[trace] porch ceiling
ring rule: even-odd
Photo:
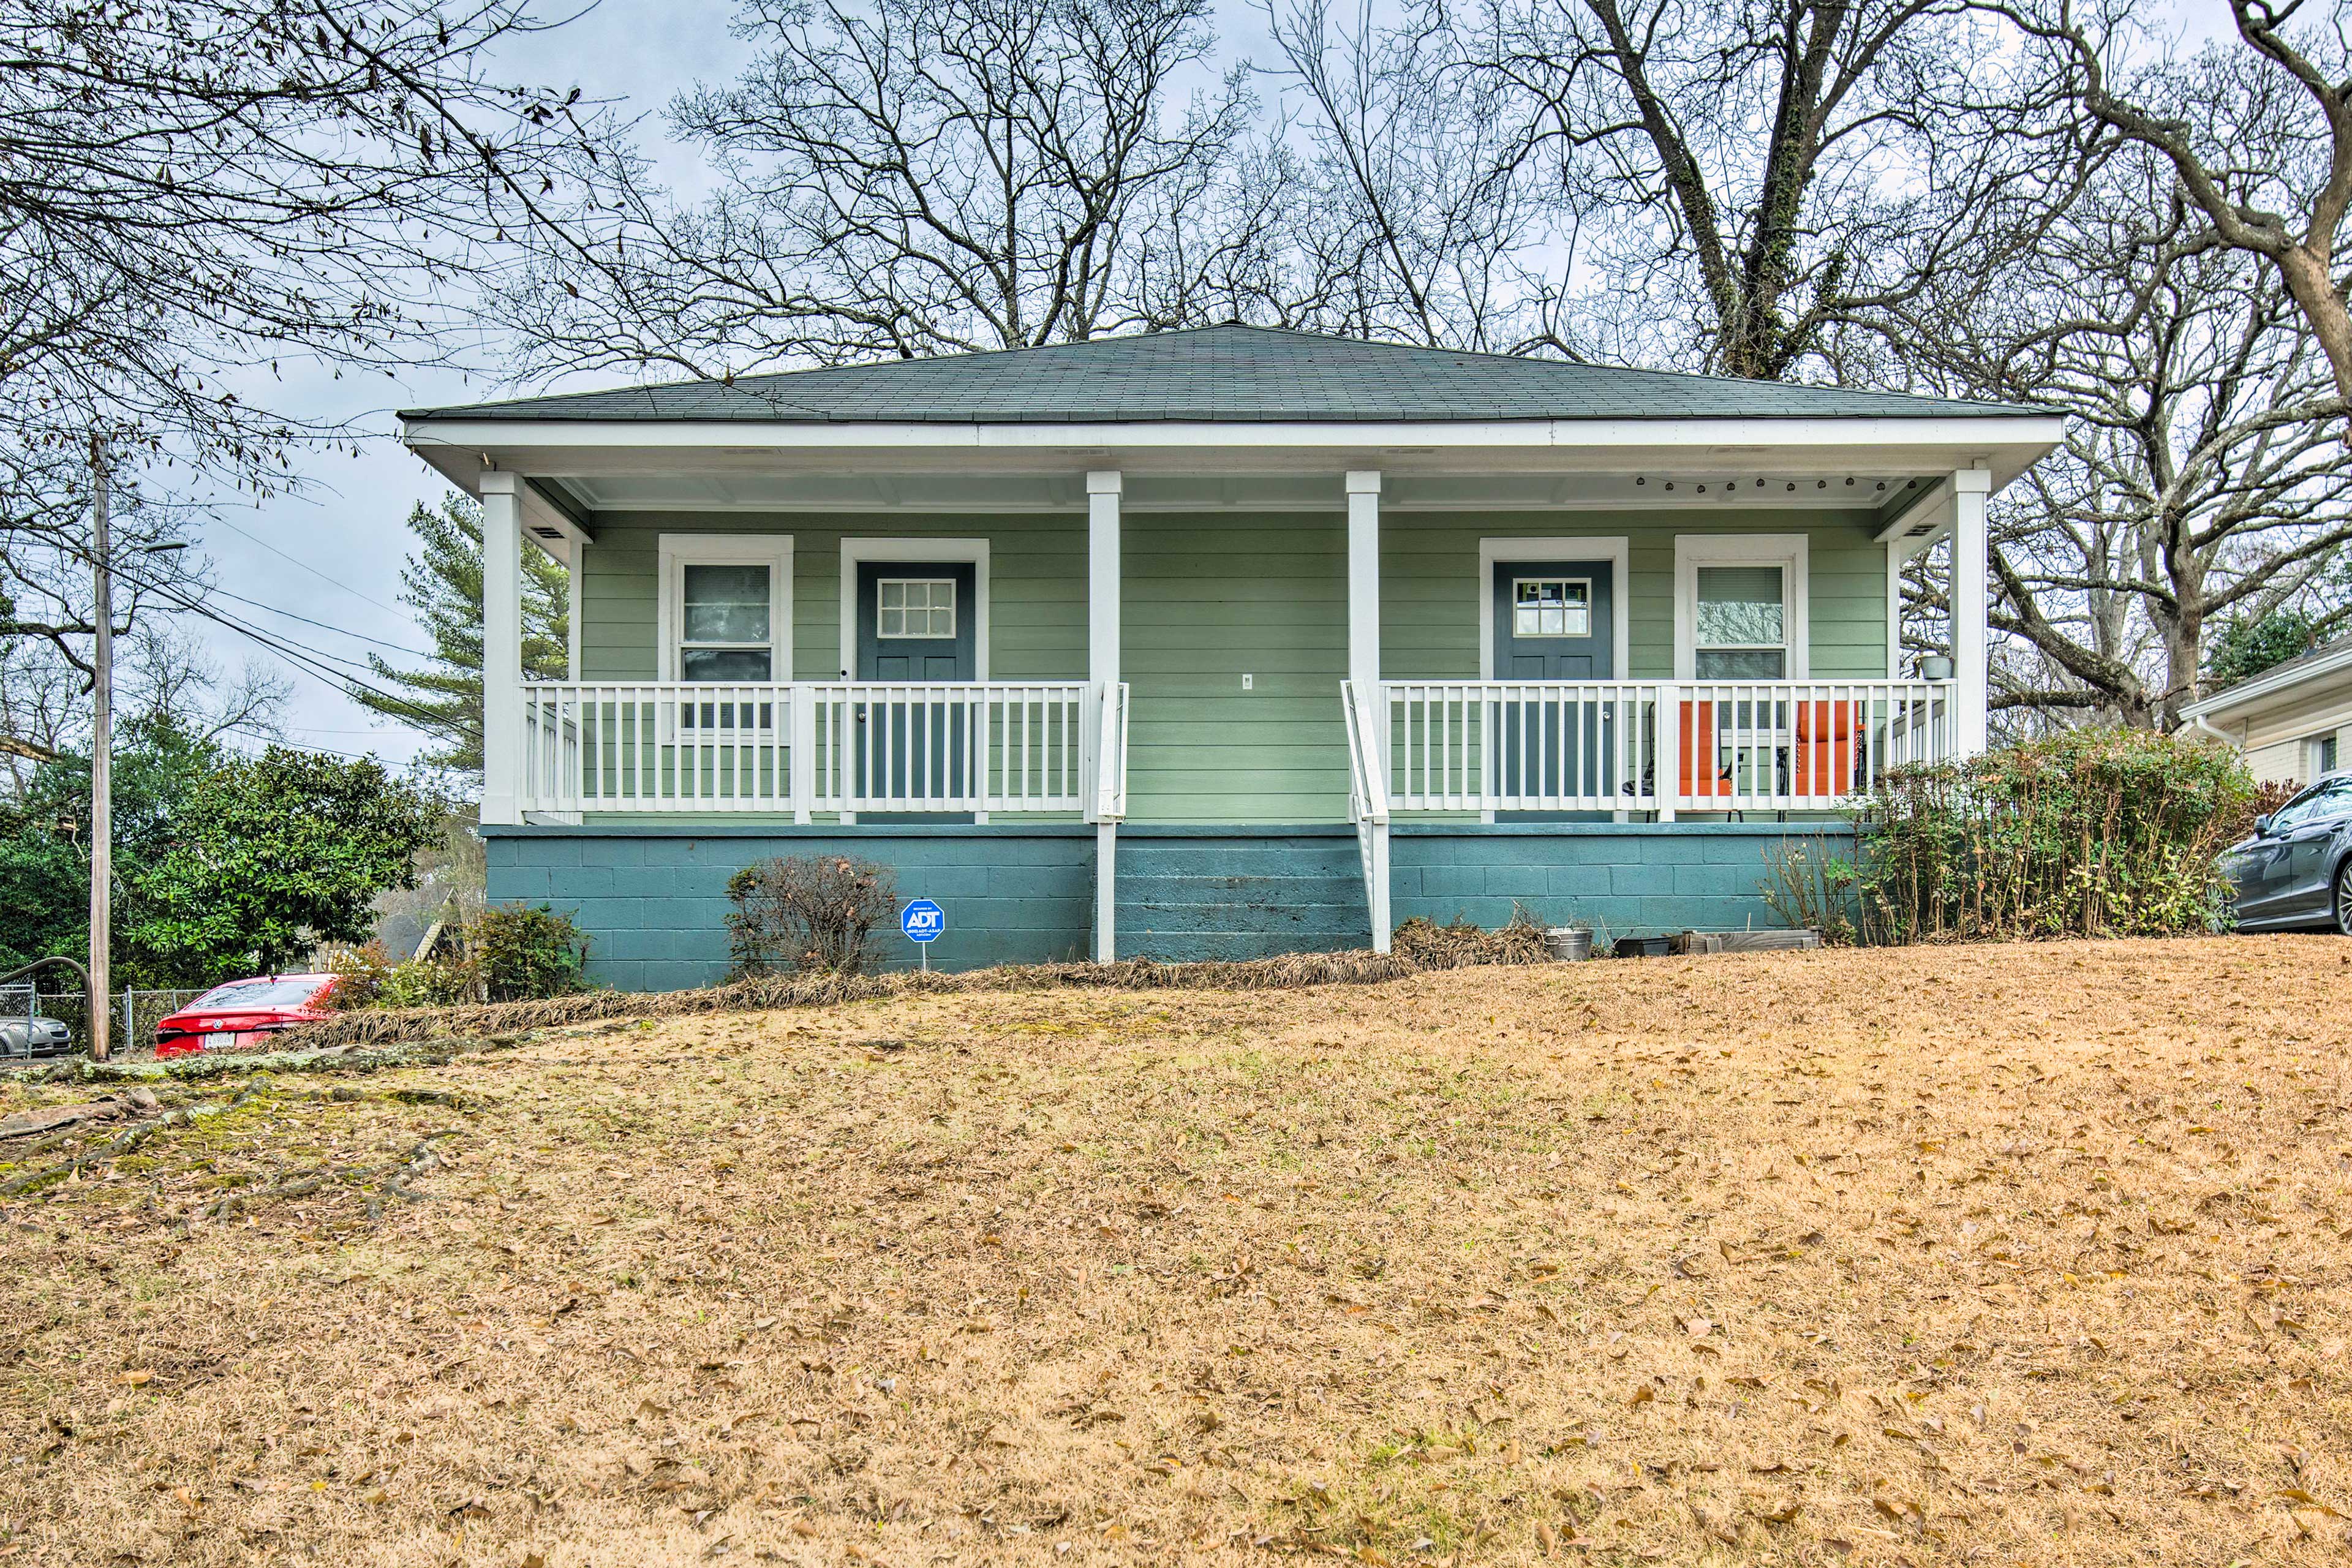
[[[1389,513],[1526,510],[1790,509],[1852,510],[1859,521],[1884,521],[1930,491],[1937,477],[1843,470],[1796,474],[1680,464],[1654,473],[1565,475],[1391,473],[1384,481],[1382,509]],[[547,475],[540,479],[585,512],[659,510],[1029,512],[1085,510],[1084,475],[668,472]],[[1340,511],[1346,504],[1338,474],[1206,476],[1144,475],[1129,477],[1121,502],[1123,512]]]

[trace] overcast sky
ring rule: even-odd
[[[404,663],[425,649],[423,634],[399,601],[399,574],[412,539],[403,523],[414,503],[438,501],[445,486],[394,439],[394,409],[509,395],[506,387],[437,370],[396,379],[315,376],[254,389],[266,405],[308,416],[351,418],[361,434],[361,456],[312,454],[300,465],[309,483],[302,494],[223,507],[201,531],[223,587],[284,613],[246,612],[278,639],[355,661],[372,650]],[[588,97],[615,100],[650,117],[644,132],[674,184],[691,189],[702,182],[692,153],[659,145],[658,108],[694,81],[731,79],[751,53],[729,30],[730,6],[713,0],[604,0],[558,29],[537,37],[500,64],[509,78],[582,87]],[[407,763],[423,746],[412,731],[366,712],[322,677],[296,669],[231,631],[195,621],[191,626],[226,671],[255,659],[290,677],[294,694],[284,713],[288,739],[297,744]],[[1263,39],[1263,19],[1246,0],[1221,0],[1220,29],[1225,58],[1251,55]],[[2178,0],[2180,28],[2193,38],[2227,28],[2226,0]],[[620,378],[606,373],[572,384],[609,384]],[[523,391],[564,390],[565,384],[542,382]]]

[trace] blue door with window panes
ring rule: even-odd
[[[1613,562],[1565,560],[1496,563],[1492,582],[1495,677],[1508,683],[1613,679]],[[1500,793],[1525,796],[1619,795],[1628,784],[1615,754],[1619,716],[1613,706],[1569,706],[1538,700],[1502,700],[1495,705],[1497,742],[1490,751]],[[1583,814],[1553,812],[1503,813],[1509,820],[1563,820]]]
[[[972,771],[985,752],[987,738],[976,730],[986,719],[984,707],[948,684],[977,681],[976,567],[971,563],[862,562],[856,568],[856,679],[909,686],[947,685],[947,690],[895,692],[888,702],[860,704],[853,718],[858,731],[852,758],[861,797],[923,814],[943,798],[978,793]]]

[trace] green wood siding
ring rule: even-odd
[[[1620,613],[1628,614],[1629,666],[1622,679],[1668,679],[1674,674],[1675,534],[1804,533],[1808,538],[1811,676],[1822,679],[1875,678],[1886,673],[1885,548],[1853,513],[1695,509],[1631,517],[1597,511],[1466,514],[1390,513],[1382,526],[1382,672],[1391,679],[1477,679],[1478,672],[1479,542],[1487,538],[1622,536],[1628,540],[1630,584],[1619,588]]]
[[[663,533],[790,533],[793,539],[793,673],[798,679],[826,680],[839,678],[841,539],[877,537],[986,538],[990,542],[991,676],[1002,679],[1084,679],[1087,673],[1085,519],[1075,515],[945,517],[898,514],[600,513],[594,522],[595,542],[583,554],[582,674],[584,679],[647,680],[657,679],[658,536]]]
[[[1345,816],[1349,763],[1337,694],[1346,663],[1345,522],[1341,513],[1210,515],[1143,514],[1129,518],[1123,531],[1123,673],[1130,687],[1129,814],[1133,820],[1176,822],[1319,822]]]
[[[1129,515],[1124,527],[1123,672],[1131,688],[1130,821],[1172,823],[1317,823],[1345,818],[1348,762],[1337,694],[1346,666],[1345,520],[1339,511]],[[1390,678],[1475,679],[1478,672],[1479,540],[1622,534],[1630,539],[1630,577],[1617,601],[1629,618],[1631,679],[1672,675],[1675,533],[1804,532],[1809,536],[1811,673],[1820,678],[1882,676],[1885,661],[1885,550],[1852,514],[1696,509],[1629,517],[1601,512],[1389,513],[1382,521],[1382,665]],[[986,537],[991,542],[991,675],[999,679],[1083,679],[1087,673],[1086,522],[1082,514],[969,515],[601,513],[583,563],[583,679],[645,681],[656,677],[657,535],[667,532],[789,532],[794,537],[794,674],[804,679],[835,679],[839,663],[840,540],[844,537]]]

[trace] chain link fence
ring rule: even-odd
[[[110,1044],[115,1050],[152,1048],[155,1024],[204,994],[202,989],[127,989],[120,994],[111,1016]],[[88,1049],[89,1014],[87,996],[79,991],[42,991],[27,982],[0,985],[0,1018],[21,1020],[34,1014],[66,1023],[77,1051]]]

